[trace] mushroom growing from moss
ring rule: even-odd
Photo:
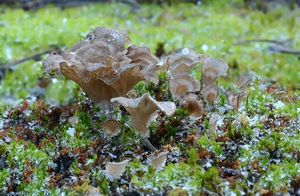
[[[170,71],[171,76],[169,82],[171,95],[177,98],[178,98],[182,96],[188,92],[195,92],[200,90],[200,86],[198,82],[191,76],[189,75],[193,67],[200,62],[200,58],[197,54],[190,50],[186,48],[184,48],[176,53],[172,54],[167,57],[166,56],[166,61],[164,65],[163,66],[165,69]]]
[[[153,82],[156,84],[158,83],[158,79],[155,73],[157,68],[156,65],[158,61],[158,59],[153,55],[151,53],[148,47],[136,47],[132,46],[127,49],[128,51],[126,55],[131,59],[131,63],[134,64],[138,65],[141,71],[141,72],[145,79]]]
[[[117,120],[109,119],[102,123],[102,129],[104,130],[105,134],[106,134],[111,137],[117,135],[120,131],[121,130],[120,126],[121,126],[119,122]]]
[[[205,58],[203,62],[203,64],[201,68],[202,76],[202,85],[204,86],[208,86],[215,82],[216,79],[221,76],[226,76],[228,68],[228,66],[226,62],[219,60],[211,58]]]
[[[229,105],[233,108],[234,111],[238,111],[242,103],[242,101],[246,94],[247,87],[251,84],[254,79],[254,75],[250,74],[244,74],[240,76],[239,77],[237,83],[238,91],[236,92],[231,91],[233,90],[227,90],[226,94]]]
[[[169,116],[173,114],[175,112],[176,108],[175,104],[172,102],[159,102],[155,100],[147,93],[141,97],[134,99],[130,99],[123,97],[119,97],[113,98],[112,97],[111,102],[120,104],[121,105],[128,111],[132,119],[132,123],[134,128],[139,132],[140,132],[142,136],[147,137],[149,136],[149,129],[148,129],[150,122],[156,118],[158,110],[163,112],[167,115]]]
[[[113,180],[120,178],[122,174],[123,174],[125,170],[127,165],[128,165],[129,160],[125,160],[121,162],[107,162],[105,166],[105,173],[108,179]]]
[[[211,105],[213,105],[214,104],[217,97],[219,93],[219,89],[217,85],[213,84],[209,86],[205,86],[201,91],[201,93],[206,101]]]
[[[200,90],[200,86],[198,82],[191,76],[184,74],[179,74],[181,75],[171,76],[171,78],[169,81],[171,95],[178,98],[182,96],[189,92],[195,92]]]
[[[252,83],[254,79],[254,75],[252,74],[248,73],[246,74],[240,75],[237,82],[237,86],[240,92],[244,93],[245,92],[246,92],[248,86]]]
[[[125,45],[128,40],[125,34],[116,31],[103,28],[96,28],[95,30],[88,34],[87,39],[76,44],[70,52],[64,51],[51,53],[43,63],[46,72],[62,74],[68,79],[72,80],[79,84],[83,91],[93,100],[98,103],[110,103],[110,99],[114,97],[124,96],[139,82],[143,80],[149,80],[155,76],[156,58],[150,54],[149,49],[145,48],[135,47],[125,48]]]
[[[202,117],[203,113],[203,106],[197,95],[190,93],[188,93],[182,98],[180,104],[183,109],[187,110],[187,111],[189,114],[190,118],[197,120],[198,119]]]
[[[157,154],[155,153],[154,153],[148,157],[147,161],[155,170],[159,170],[163,168],[165,165],[167,160],[167,156],[168,152],[161,152]]]
[[[162,66],[166,69],[164,70],[169,70],[171,73],[171,75],[181,74],[190,72],[192,68],[196,65],[201,62],[201,60],[199,56],[196,53],[189,49],[185,48],[178,52],[170,55],[166,58],[166,61],[164,65]]]

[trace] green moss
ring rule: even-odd
[[[275,165],[276,164],[271,164],[267,171],[266,170],[265,174],[260,181],[258,185],[264,188],[274,191],[274,192],[279,191],[285,191],[287,186],[292,180],[295,176],[299,175],[300,169],[300,164],[295,161],[285,161],[281,164]]]
[[[193,148],[192,148],[187,152],[188,154],[188,163],[192,165],[196,164],[196,163],[199,158],[198,152],[197,149]]]
[[[15,168],[17,172],[21,174],[25,172],[25,170],[31,170],[32,172],[29,182],[23,181],[17,189],[24,194],[40,194],[51,191],[48,186],[49,178],[49,174],[47,170],[53,163],[50,157],[45,153],[37,148],[34,144],[30,143],[25,144],[18,142],[13,141],[10,145],[7,146],[8,154],[7,160],[10,168]]]
[[[6,192],[7,186],[7,184],[6,184],[8,177],[9,179],[10,173],[9,175],[9,170],[3,169],[4,170],[0,170],[0,193],[2,192]]]
[[[214,141],[210,139],[205,135],[201,136],[197,141],[197,143],[201,148],[210,150],[210,151],[219,156],[223,154],[223,150],[219,142]]]

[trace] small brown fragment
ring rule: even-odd
[[[117,120],[109,119],[102,123],[102,128],[107,135],[111,137],[116,135],[120,132],[121,128],[120,130],[120,124]]]

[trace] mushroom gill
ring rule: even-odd
[[[193,77],[186,74],[177,74],[179,75],[171,76],[171,78],[169,81],[170,91],[172,95],[173,96],[178,98],[189,92],[195,92],[200,90],[200,86],[199,84]]]
[[[51,53],[43,63],[46,72],[62,74],[68,79],[72,80],[79,84],[83,91],[94,101],[100,103],[109,103],[110,99],[114,97],[124,96],[139,82],[143,80],[148,80],[155,76],[156,58],[150,54],[150,52],[147,48],[131,47],[125,50],[125,45],[128,40],[125,34],[113,30],[102,28],[96,28],[95,30],[88,34],[86,40],[82,41],[75,45],[70,52],[64,51]]]
[[[159,102],[155,100],[147,93],[141,97],[134,99],[130,99],[123,97],[119,97],[113,98],[112,97],[111,102],[120,104],[121,105],[128,111],[132,119],[132,123],[134,128],[139,132],[140,132],[142,136],[147,137],[149,136],[149,129],[148,129],[150,122],[156,118],[158,110],[163,112],[167,115],[169,116],[173,114],[175,112],[176,108],[175,104],[172,102]]]
[[[189,94],[184,95],[180,103],[181,107],[186,110],[189,114],[190,118],[197,120],[198,119],[202,117],[203,113],[203,106],[200,100],[199,100],[197,95],[191,93],[187,93]]]
[[[219,89],[217,85],[213,84],[209,86],[205,86],[201,91],[201,93],[206,101],[211,105],[213,105],[214,104],[217,97],[219,93]]]

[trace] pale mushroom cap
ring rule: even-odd
[[[167,157],[168,152],[160,152],[160,153],[156,155],[157,154],[154,154],[150,155],[150,156],[147,161],[155,170],[159,170],[163,168],[164,167],[166,163]]]
[[[125,170],[127,165],[128,165],[129,160],[125,160],[121,162],[107,162],[105,166],[105,173],[108,179],[112,180],[120,178],[122,174],[123,174]]]
[[[149,48],[143,47],[138,47],[132,46],[128,48],[127,56],[131,61],[132,64],[134,64],[138,65],[144,78],[147,80],[153,81],[156,85],[158,83],[158,79],[156,76],[156,71],[157,67],[156,66],[158,62],[158,60],[155,56],[151,54]]]
[[[203,106],[201,102],[196,95],[192,94],[193,93],[189,93],[183,97],[181,103],[180,102],[181,107],[187,110],[189,114],[190,118],[197,120],[198,119],[202,117],[203,113]]]
[[[218,86],[213,84],[213,85],[208,86],[204,87],[201,91],[201,93],[206,101],[210,104],[213,105],[218,95],[219,91],[219,90]]]
[[[112,97],[111,102],[120,104],[121,105],[128,111],[132,119],[133,127],[145,137],[149,135],[149,132],[148,127],[150,122],[156,118],[156,115],[158,111],[162,111],[163,112],[167,115],[171,115],[175,112],[176,108],[175,104],[172,102],[158,102],[151,97],[147,92],[146,94],[145,94],[141,97],[134,99],[130,99],[122,97],[113,98]]]
[[[178,98],[179,97],[189,92],[195,92],[200,90],[200,86],[198,82],[191,76],[183,74],[181,74],[173,77],[172,76],[169,82],[170,87],[170,91],[173,96]]]
[[[129,40],[125,33],[124,33],[110,29],[107,29],[102,27],[98,27],[87,35],[85,40],[80,42],[72,47],[72,52],[77,52],[79,57],[83,57],[88,59],[85,60],[89,60],[90,59],[86,57],[91,57],[91,60],[95,59],[99,57],[102,57],[114,54],[122,51],[125,49],[125,45],[128,41]]]
[[[84,92],[93,100],[99,103],[109,103],[111,98],[116,97],[125,96],[139,81],[146,80],[155,79],[155,67],[156,58],[149,53],[151,52],[147,48],[131,47],[128,54],[132,59],[127,56],[127,51],[125,48],[125,44],[128,40],[125,34],[113,30],[102,28],[96,28],[93,32],[88,35],[86,40],[80,42],[74,46],[71,52],[61,52],[50,54],[43,64],[47,72],[62,73],[65,77],[78,83]]]
[[[244,74],[240,76],[239,77],[237,83],[237,85],[240,91],[245,92],[248,86],[252,83],[254,79],[254,75],[252,74]]]
[[[106,120],[106,121],[102,123],[102,128],[107,135],[111,137],[116,135],[120,132],[121,128],[120,127],[120,123],[116,120],[115,120],[109,119],[111,120]]]
[[[202,82],[205,84],[210,84],[214,81],[219,77],[222,76],[226,76],[228,68],[228,67],[227,63],[221,60],[219,60],[211,58],[206,58],[205,60],[204,58],[203,64],[201,68],[202,76]]]
[[[198,55],[192,51],[186,48],[185,48],[180,51],[174,54],[169,55],[166,59],[165,65],[161,66],[167,70],[170,70],[171,74],[174,75],[179,74],[186,73],[190,72],[193,67],[197,64],[201,62],[201,61]]]

